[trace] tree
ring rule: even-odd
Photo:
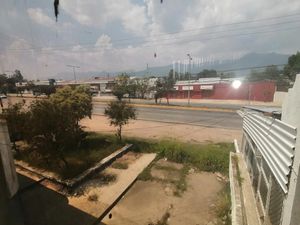
[[[6,94],[7,92],[7,75],[5,74],[0,74],[0,93]]]
[[[173,77],[173,73],[169,73],[168,77],[164,77],[163,80],[163,93],[165,96],[167,100],[167,104],[169,104],[169,97],[170,91],[171,93],[174,89],[175,79]]]
[[[2,115],[2,117],[6,120],[9,132],[10,139],[13,144],[13,149],[14,149],[18,152],[19,152],[17,147],[16,145],[16,141],[22,140],[24,138],[27,131],[28,114],[23,108],[24,104],[21,103],[17,103],[13,105],[9,105],[7,109],[5,109]]]
[[[19,83],[23,81],[24,81],[24,79],[20,71],[21,70],[15,70],[15,71],[11,78],[15,80],[14,81],[15,83]]]
[[[105,114],[110,120],[110,124],[115,126],[117,129],[116,136],[120,139],[118,140],[122,141],[122,127],[127,124],[128,124],[130,119],[136,119],[136,109],[132,106],[127,103],[127,102],[120,100],[116,100],[118,101],[111,101],[105,109]]]
[[[288,63],[284,68],[284,72],[283,72],[286,77],[288,77],[289,80],[294,81],[297,73],[300,73],[300,52],[295,53],[297,54],[291,55],[288,59]]]
[[[218,75],[217,76],[217,71],[212,69],[213,70],[209,70],[205,69],[204,70],[198,73],[197,75],[197,79],[202,78],[217,77]]]
[[[69,166],[64,156],[66,151],[78,148],[85,135],[79,123],[80,120],[87,116],[91,117],[92,109],[92,100],[87,87],[80,86],[73,89],[68,86],[58,90],[56,93],[51,95],[50,98],[36,101],[30,106],[29,113],[30,117],[29,119],[30,129],[28,129],[28,134],[26,138],[27,142],[43,156],[48,163],[52,159],[58,158],[63,162],[65,166]]]
[[[118,100],[122,100],[122,99],[126,93],[127,95],[128,93],[129,77],[130,76],[125,73],[124,73],[120,75],[116,78],[116,83],[113,88],[112,93],[116,96]]]
[[[266,79],[274,80],[278,80],[278,79],[280,75],[280,71],[276,65],[271,65],[269,66],[268,66],[265,68],[264,75]]]
[[[139,81],[138,79],[137,86],[137,90],[140,96],[140,98],[144,99],[145,97],[145,95],[149,90],[148,80],[146,79],[140,79]]]
[[[155,94],[154,96],[155,100],[156,105],[158,100],[158,99],[162,98],[164,95],[164,86],[163,81],[160,77],[156,82],[155,89]]]
[[[175,81],[179,80],[180,77],[179,76],[178,72],[175,71],[175,73],[173,69],[171,69],[168,74],[168,77],[172,77]]]

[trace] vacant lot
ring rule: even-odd
[[[144,138],[159,139],[175,139],[179,141],[196,143],[211,142],[231,142],[235,139],[241,140],[241,130],[234,130],[218,128],[214,128],[198,126],[166,123],[156,122],[137,120],[138,121],[133,121],[127,126],[123,127],[123,132],[125,136],[134,137]],[[96,132],[113,133],[115,132],[115,128],[109,125],[109,122],[106,117],[93,115],[91,119],[84,119],[81,124],[86,127],[86,130]]]

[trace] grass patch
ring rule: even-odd
[[[231,210],[231,203],[230,186],[229,181],[219,193],[215,211],[218,218],[219,223],[218,224],[230,225],[231,223],[231,216],[230,218]]]
[[[124,169],[122,170],[128,169],[128,164],[126,163],[118,162],[114,162],[112,165],[113,168],[118,169]]]
[[[232,157],[232,161],[236,168],[236,173],[237,171],[236,178],[238,181],[239,186],[241,187],[244,179],[243,178],[241,175],[239,167],[239,160],[237,156],[238,155],[233,155]]]
[[[180,173],[179,180],[174,182],[174,183],[176,190],[174,191],[174,195],[178,197],[181,197],[184,191],[185,192],[187,189],[187,184],[186,177],[188,173],[189,167],[185,165],[180,171]]]
[[[62,179],[69,179],[74,177],[78,175],[115,151],[119,149],[125,145],[119,142],[116,142],[114,138],[108,135],[100,135],[96,133],[89,133],[86,138],[78,149],[70,150],[65,152],[64,155],[65,158],[68,163],[67,167],[61,164],[60,160],[52,160],[46,161],[36,152],[29,149],[24,149],[16,158],[20,160],[24,161],[33,166],[40,169],[53,172],[58,175]]]
[[[208,144],[192,144],[179,142],[172,140],[166,140],[158,141],[136,138],[131,138],[125,137],[123,141],[119,142],[114,135],[108,134],[104,134],[89,132],[79,149],[77,149],[66,151],[64,155],[69,165],[68,167],[62,166],[59,162],[59,160],[45,162],[40,155],[33,151],[23,151],[19,154],[18,159],[22,160],[35,167],[56,173],[60,178],[65,179],[72,178],[78,175],[82,172],[123,146],[127,143],[133,144],[131,151],[147,153],[158,153],[156,160],[165,157],[170,161],[191,165],[199,170],[211,172],[220,172],[224,174],[228,174],[229,156],[229,152],[233,149],[233,145],[228,143]],[[150,173],[150,168],[146,168],[140,175],[138,179],[145,180],[153,179]],[[125,168],[125,165],[114,165],[120,168]]]

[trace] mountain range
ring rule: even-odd
[[[193,66],[192,73],[197,73],[205,69],[214,69],[220,72],[232,72],[238,76],[242,76],[247,74],[253,69],[264,69],[263,67],[270,65],[281,65],[286,64],[290,55],[275,53],[249,53],[244,55],[238,59],[233,60],[229,59],[220,61],[215,60],[208,63],[201,63]],[[148,75],[149,76],[163,76],[167,75],[169,71],[173,68],[173,64],[168,65],[156,67],[151,67],[146,70],[134,71],[136,72],[128,71],[120,71],[110,72],[102,71],[80,72],[76,73],[77,79],[85,79],[97,76],[103,76],[101,77],[110,76],[115,76],[123,72],[127,72],[129,74],[133,76],[140,77]],[[59,78],[68,79],[73,79],[73,73],[68,72],[58,74]],[[183,72],[182,67],[181,68],[181,72]],[[280,66],[278,67],[284,67]]]

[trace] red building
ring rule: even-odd
[[[276,85],[274,81],[262,81],[252,82],[242,81],[239,87],[234,88],[232,84],[236,79],[230,79],[210,78],[202,78],[198,80],[186,81],[180,81],[176,82],[174,92],[169,94],[169,98],[188,98],[188,91],[190,88],[190,97],[194,99],[212,99],[235,100],[246,100],[257,101],[272,102],[276,89]]]

